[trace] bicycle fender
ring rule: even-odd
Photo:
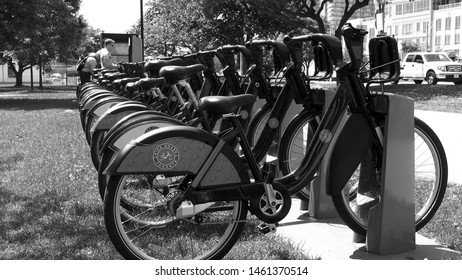
[[[93,133],[100,130],[108,130],[116,123],[123,118],[135,112],[148,110],[150,108],[146,105],[138,102],[134,103],[133,101],[125,101],[120,104],[113,107],[108,110],[103,114],[100,117],[93,127],[91,132]]]
[[[146,133],[153,130],[165,127],[175,126],[184,126],[185,124],[175,119],[165,117],[161,116],[142,116],[130,123],[121,126],[117,129],[112,132],[107,134],[104,142],[101,148],[101,154],[105,153],[108,148],[112,149],[114,151],[119,151],[132,140],[136,139]]]
[[[171,117],[162,113],[150,110],[145,110],[143,111],[135,112],[126,116],[113,125],[107,132],[105,138],[102,148],[102,152],[110,146],[111,146],[122,133],[126,133],[134,127],[141,125],[146,122],[152,123],[157,121],[170,122],[176,125],[185,125],[184,123]],[[143,132],[145,133],[158,127],[152,124],[150,129],[147,129]],[[138,134],[136,137],[130,139],[130,140],[135,139],[142,134]]]
[[[86,111],[90,110],[93,106],[101,100],[107,98],[116,98],[114,97],[120,98],[120,96],[115,95],[111,93],[106,93],[102,94],[94,96],[93,97],[88,99],[82,107],[82,111]]]
[[[160,128],[145,134],[136,139],[129,142],[115,157],[103,174],[108,175],[116,175],[145,173],[162,174],[171,176],[189,174],[197,174],[213,150],[220,140],[217,136],[199,129],[191,127],[173,126],[175,127]],[[227,186],[231,185],[248,184],[250,181],[247,171],[236,152],[230,146],[225,143],[223,147],[208,170],[205,170],[204,176],[199,185],[201,187]]]
[[[335,142],[326,168],[323,168],[326,177],[327,194],[330,195],[339,194],[342,190],[358,166],[364,158],[371,146],[374,140],[372,131],[369,129],[369,125],[367,120],[363,114],[352,114],[346,122]]]

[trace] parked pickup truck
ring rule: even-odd
[[[454,84],[462,84],[462,63],[453,61],[444,53],[422,52],[415,52],[407,54],[401,66],[401,71],[400,78],[406,80],[412,80],[417,84],[421,84],[425,79],[428,84],[435,84],[439,81],[443,81],[454,82]]]

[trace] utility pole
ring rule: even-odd
[[[141,34],[142,50],[142,61],[144,61],[144,22],[143,18],[144,18],[143,4],[143,0],[140,0],[140,30]]]
[[[385,35],[385,5],[389,3],[386,2],[386,0],[375,0],[376,12],[375,10],[376,23],[377,35]]]

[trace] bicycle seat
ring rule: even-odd
[[[137,90],[137,86],[136,82],[130,82],[126,84],[125,89],[129,94],[133,94]]]
[[[230,96],[210,96],[204,97],[199,100],[199,109],[214,114],[225,114],[230,113],[234,111],[240,107],[253,103],[257,99],[251,94],[242,94],[244,95]]]
[[[112,73],[114,74],[110,74],[106,76],[106,79],[110,81],[114,81],[118,79],[126,78],[128,75],[125,73]]]
[[[141,91],[146,91],[151,89],[155,87],[159,87],[165,84],[165,79],[163,78],[143,78],[138,81],[137,84]]]
[[[168,83],[173,84],[177,83],[180,80],[182,80],[191,75],[197,74],[206,69],[206,68],[207,67],[202,64],[193,64],[195,65],[185,66],[166,66],[161,69],[159,73],[159,76],[163,77],[166,79]]]
[[[185,66],[185,62],[183,59],[179,58],[172,58],[174,59],[164,60],[157,60],[149,61],[144,64],[144,71],[149,74],[147,75],[151,78],[157,77],[159,76],[159,72],[162,67],[173,65],[180,66]]]
[[[132,82],[136,82],[141,79],[138,77],[133,77],[131,78],[122,78],[120,84],[121,82],[121,86],[124,87],[129,83]]]
[[[100,72],[102,75],[108,74],[109,73],[113,73],[119,71],[116,69],[109,69],[99,68],[101,69]]]

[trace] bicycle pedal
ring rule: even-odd
[[[266,234],[271,232],[275,233],[277,229],[276,224],[269,224],[262,222],[257,227],[260,232],[264,234]]]

